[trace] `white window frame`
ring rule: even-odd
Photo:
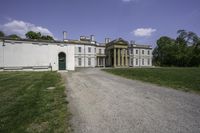
[[[138,50],[136,48],[136,54],[138,54]]]
[[[91,66],[91,58],[88,58],[88,66]]]
[[[142,50],[142,54],[144,55],[144,50]]]
[[[148,65],[150,65],[150,59],[148,57]]]
[[[78,52],[81,53],[81,47],[78,47]]]
[[[78,66],[82,66],[82,58],[78,58]]]
[[[142,65],[144,65],[144,59],[142,59]]]
[[[91,53],[91,47],[88,47],[88,53]]]
[[[138,65],[138,59],[136,57],[136,65]]]

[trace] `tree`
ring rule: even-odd
[[[41,37],[41,33],[39,32],[30,31],[25,34],[26,38],[31,39],[40,39]]]
[[[8,38],[15,39],[21,39],[18,35],[14,34],[12,34],[8,36]]]
[[[171,64],[173,64],[174,61],[175,51],[176,53],[175,49],[176,51],[175,41],[172,39],[168,37],[164,36],[162,37],[161,38],[157,40],[157,47],[154,49],[153,54],[153,59],[155,63],[160,65],[163,66],[167,66]]]
[[[162,66],[183,66],[181,67],[190,66],[200,66],[200,39],[195,33],[190,31],[188,32],[184,30],[178,30],[177,33],[178,35],[176,39],[175,40],[170,38],[166,36],[160,37],[157,41],[157,45],[153,52],[153,58],[154,64]]]
[[[43,35],[42,37],[41,35],[41,40],[54,40],[53,37],[52,37],[48,35],[47,36]]]
[[[0,31],[0,37],[4,37],[5,36],[4,32]]]
[[[26,38],[31,39],[44,40],[54,40],[53,37],[52,37],[48,35],[41,35],[41,33],[39,32],[30,31],[26,33]]]

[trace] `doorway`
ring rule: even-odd
[[[63,52],[62,52],[58,54],[58,58],[59,70],[66,70],[66,54]]]

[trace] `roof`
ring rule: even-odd
[[[150,45],[138,44],[133,44],[129,45],[129,47],[138,48],[153,49],[152,48]]]
[[[106,46],[109,46],[114,44],[127,45],[129,44],[129,42],[124,40],[125,39],[119,38],[116,39],[106,44]]]
[[[54,40],[46,40],[32,39],[15,39],[4,37],[0,37],[0,40],[16,41],[30,42],[37,43],[41,42],[44,43],[55,43],[70,44],[75,44],[90,45],[97,46],[97,43],[94,41],[90,42],[88,41],[74,40],[69,39],[67,40],[62,41]]]
[[[98,43],[95,41],[88,41],[74,40],[70,39],[62,41],[54,40],[46,40],[30,39],[14,39],[6,37],[0,37],[0,40],[4,40],[17,41],[24,41],[36,43],[38,42],[47,43],[53,43],[68,44],[72,44],[87,45],[95,46],[100,47],[105,47],[107,45],[111,45],[116,43],[120,43],[121,42],[122,44],[126,44],[130,47],[139,48],[144,48],[151,49],[153,48],[149,45],[133,44],[130,45],[129,46],[129,42],[124,40],[125,39],[119,38],[118,38],[106,44],[104,43]]]

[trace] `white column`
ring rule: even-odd
[[[116,66],[116,48],[114,48],[114,58],[113,56],[114,60],[114,64],[113,64],[115,68]]]
[[[128,59],[127,54],[127,50],[125,48],[125,60],[126,64],[124,65],[128,66]]]
[[[120,66],[120,49],[118,47],[118,66]]]
[[[121,65],[124,66],[124,49],[122,49],[122,61]]]

